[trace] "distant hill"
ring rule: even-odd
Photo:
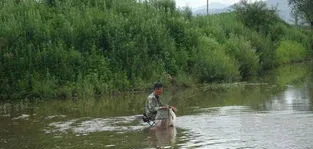
[[[212,14],[216,14],[226,12],[228,11],[228,9],[231,5],[224,4],[220,3],[210,3],[209,8],[209,13]],[[193,8],[193,13],[196,15],[203,15],[207,13],[207,6],[205,5],[194,9]]]
[[[281,19],[288,23],[293,24],[294,24],[294,19],[291,15],[291,8],[288,4],[288,0],[269,0],[265,1],[269,8],[277,8],[277,12]],[[209,13],[211,14],[215,14],[232,11],[233,9],[230,7],[233,5],[229,5],[218,3],[213,3],[209,5]],[[202,15],[206,14],[206,5],[193,9],[193,13],[196,15]]]

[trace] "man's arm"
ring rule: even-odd
[[[157,101],[156,103],[155,101],[153,98],[149,98],[148,101],[148,107],[151,112],[155,112],[159,110],[161,108],[157,105]]]
[[[166,109],[169,107],[167,106],[159,106],[159,105],[156,99],[152,98],[148,98],[148,107],[149,111],[154,112],[155,112],[161,109]]]

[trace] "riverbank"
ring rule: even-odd
[[[0,18],[4,21],[0,22],[0,77],[0,100],[9,100],[30,98],[55,99],[87,98],[97,96],[113,95],[128,91],[140,91],[149,89],[155,81],[159,80],[166,85],[176,84],[181,87],[194,86],[205,83],[224,83],[239,82],[250,76],[259,76],[263,72],[285,64],[303,61],[311,57],[313,52],[312,47],[313,40],[311,32],[300,30],[283,22],[272,11],[265,8],[261,8],[254,11],[247,9],[230,13],[206,16],[193,16],[188,8],[184,9],[177,9],[172,1],[136,3],[136,1],[112,0],[77,1],[71,0],[59,2],[41,3],[31,0],[21,2],[6,0],[0,3]],[[252,14],[257,24],[249,23],[246,14]],[[267,16],[263,16],[264,12]]]

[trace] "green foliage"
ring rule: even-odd
[[[290,64],[292,65],[287,65],[279,67],[274,71],[275,76],[277,76],[275,81],[278,86],[283,87],[283,86],[286,87],[286,85],[291,84],[298,85],[302,85],[306,79],[306,78],[308,74],[309,73],[306,65],[304,64]]]
[[[306,49],[299,43],[295,41],[287,40],[283,41],[281,41],[280,45],[276,51],[277,60],[279,64],[283,64],[293,62],[300,61],[304,59],[306,55]]]
[[[269,69],[277,66],[277,65],[286,62],[280,62],[275,55],[286,55],[285,52],[279,53],[285,50],[276,51],[276,49],[282,49],[277,47],[281,45],[281,41],[289,40],[296,41],[302,45],[306,50],[311,51],[311,45],[307,35],[299,30],[288,25],[284,22],[278,18],[279,17],[275,14],[275,10],[268,9],[265,3],[261,1],[252,3],[248,3],[247,1],[243,1],[235,7],[237,16],[241,22],[251,29],[250,33],[246,34],[250,40],[251,44],[256,50],[259,56],[261,68],[264,69]],[[306,58],[303,55],[302,60]],[[289,58],[282,58],[284,59],[288,59],[289,62]],[[257,33],[253,32],[256,31]]]
[[[256,50],[257,55],[259,55],[259,60],[261,69],[270,69],[276,67],[275,54],[275,48],[276,44],[274,43],[273,45],[273,43],[270,36],[265,36],[256,32],[251,31],[246,35],[247,39],[249,39],[251,43],[251,44]]]
[[[312,28],[313,26],[313,11],[312,6],[313,8],[313,2],[310,0],[289,0],[289,4],[293,6],[292,8],[299,13],[300,17],[304,18],[311,26]]]
[[[201,82],[222,81],[229,81],[234,79],[239,76],[238,66],[235,60],[225,54],[225,49],[213,39],[207,37],[203,37],[201,40],[201,44],[198,50],[198,52],[195,58],[195,65],[194,72]]]
[[[250,4],[250,3],[247,2],[249,1],[243,0],[241,3],[235,6],[237,17],[248,27],[262,33],[268,34],[268,31],[271,25],[275,23],[278,19],[278,17],[275,13],[275,10],[268,9],[265,2],[261,1],[258,1]]]
[[[259,69],[259,57],[256,53],[256,50],[251,46],[250,42],[246,40],[242,37],[237,37],[233,35],[231,35],[231,36],[227,42],[226,44],[227,46],[227,52],[231,55],[235,57],[235,58],[239,63],[240,68],[239,69],[242,77],[248,77],[246,76],[256,75]]]
[[[181,13],[186,19],[191,20],[192,18],[192,9],[188,7],[184,7],[181,11]]]
[[[122,91],[143,89],[151,86],[151,82],[158,80],[167,82],[163,74],[169,74],[175,78],[177,83],[190,86],[198,81],[203,82],[232,81],[251,75],[257,74],[261,70],[275,67],[278,63],[276,55],[284,55],[285,50],[276,50],[282,41],[293,41],[298,43],[308,51],[312,51],[312,39],[310,34],[296,29],[283,23],[275,18],[274,11],[265,9],[263,3],[248,4],[238,8],[237,13],[229,13],[207,16],[193,16],[190,8],[177,9],[174,0],[147,0],[143,1],[129,0],[48,0],[40,2],[33,0],[16,1],[8,0],[2,0],[0,6],[0,99],[21,98],[69,98],[73,96],[88,97],[95,95],[102,95],[117,91]],[[248,19],[253,16],[252,20]]]
[[[299,43],[309,52],[307,56],[311,56],[313,48],[311,47],[312,43],[312,40],[310,40],[310,33],[306,33],[303,31],[295,28],[291,28],[287,30],[286,31],[285,36],[281,38],[283,39],[281,40],[291,40],[295,41]]]
[[[155,7],[159,9],[166,11],[164,12],[169,12],[169,11],[173,12],[176,8],[176,4],[174,0],[150,0]]]
[[[271,26],[270,26],[269,30],[270,28],[270,32],[268,37],[270,37],[271,41],[275,42],[275,43],[280,41],[282,37],[283,39],[286,35],[287,36],[288,33],[287,33],[289,30],[286,24],[279,22],[278,22],[276,23]]]

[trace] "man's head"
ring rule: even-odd
[[[163,92],[163,84],[162,84],[159,82],[158,82],[154,84],[154,94],[158,96],[162,94]]]

